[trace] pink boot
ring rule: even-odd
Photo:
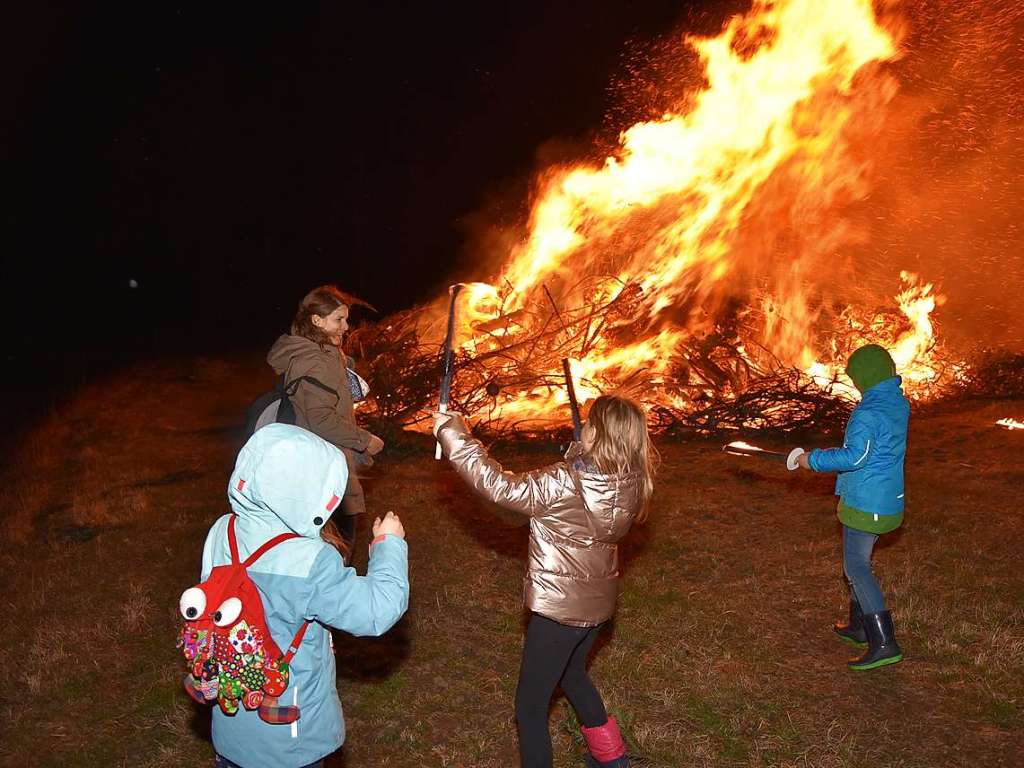
[[[610,716],[604,725],[592,728],[581,726],[581,730],[586,741],[590,754],[601,768],[628,768],[628,761],[625,748],[618,725],[613,717]]]

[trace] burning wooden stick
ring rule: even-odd
[[[454,358],[453,341],[455,318],[456,298],[463,285],[462,283],[457,283],[449,287],[450,299],[447,330],[443,350],[442,375],[439,398],[439,410],[442,414],[447,412],[449,402],[451,385],[454,369]],[[442,446],[438,441],[435,450],[435,460],[440,460],[442,456]]]
[[[577,442],[581,439],[582,427],[581,419],[578,402],[576,396],[569,360],[568,358],[562,358],[562,365],[573,423],[574,438]]]
[[[569,358],[562,358],[561,363],[572,417],[574,440],[580,442],[582,431],[582,425],[578,403],[571,371]],[[559,320],[566,335],[571,337],[570,332],[547,285],[542,286],[555,315]]]
[[[727,453],[740,456],[752,456],[774,461],[784,462],[790,471],[797,469],[799,457],[806,452],[801,448],[795,448],[788,453],[767,450],[742,441],[735,441],[724,446],[722,450]]]

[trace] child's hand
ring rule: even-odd
[[[390,511],[382,518],[375,518],[372,528],[374,538],[387,534],[393,535],[403,539],[405,538],[405,533],[404,528],[398,516],[394,512]]]
[[[797,457],[797,462],[798,466],[804,469],[810,470],[811,468],[809,462],[809,452],[804,452]]]
[[[368,455],[372,456],[378,454],[384,447],[384,441],[376,435],[371,435],[365,450]]]
[[[432,413],[433,423],[433,434],[436,436],[440,428],[446,424],[453,416],[457,415],[455,411],[441,412],[440,411]]]

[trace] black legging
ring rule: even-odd
[[[531,617],[526,634],[515,704],[521,756],[523,768],[549,768],[552,763],[552,747],[548,724],[548,713],[552,694],[559,683],[584,727],[600,727],[608,720],[603,700],[586,672],[586,660],[601,627],[575,627],[561,624],[535,613]]]

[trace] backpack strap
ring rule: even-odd
[[[310,624],[310,620],[305,620],[297,632],[282,659],[285,664],[290,663],[295,654],[298,650],[304,636]]]
[[[298,388],[298,384],[304,381],[317,387],[339,398],[338,392],[312,376],[300,376],[285,385],[285,392],[290,396],[294,395]]]
[[[254,551],[241,565],[246,569],[268,551],[284,541],[301,537],[295,532],[286,532],[271,538]],[[305,620],[293,638],[286,653],[282,658],[285,664],[290,663],[298,649],[311,621]],[[231,550],[232,564],[235,565],[239,564],[239,557],[234,527],[237,516],[233,515],[229,518],[228,531],[229,545]]]
[[[287,532],[278,535],[267,541],[258,548],[242,563],[243,567],[247,568],[251,565],[270,549],[284,541],[295,538],[299,538],[299,534],[292,532]]]
[[[249,566],[270,549],[282,542],[294,538],[299,538],[298,534],[291,532],[287,532],[274,537],[266,542],[254,552],[247,559],[244,564],[245,568]],[[284,663],[289,663],[297,651],[308,628],[310,622],[305,620],[291,642],[287,651],[283,657]]]
[[[284,541],[295,538],[299,538],[299,534],[292,532],[286,532],[276,536],[265,542],[251,554],[245,561],[241,563],[242,567],[247,569],[251,565],[270,549]],[[238,516],[233,514],[229,519],[228,528],[228,538],[232,561],[232,565],[239,565],[239,556],[236,536],[235,531],[235,522]]]
[[[236,515],[232,514],[229,519],[228,528],[228,538],[231,557],[231,564],[236,566],[239,562],[239,559],[237,543],[235,532],[235,527]]]

